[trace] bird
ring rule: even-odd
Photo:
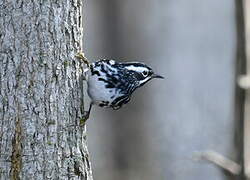
[[[121,107],[129,102],[134,91],[148,82],[153,79],[159,78],[164,80],[164,77],[158,74],[154,73],[153,69],[149,66],[144,63],[138,62],[120,62],[110,59],[102,59],[95,61],[97,62],[90,63],[87,59],[82,52],[76,54],[76,57],[82,60],[88,66],[84,71],[86,77],[87,85],[87,92],[91,100],[90,104],[89,109],[86,113],[85,117],[85,121],[88,119],[92,108],[92,105],[96,105],[102,107],[107,107],[116,110],[120,109]]]

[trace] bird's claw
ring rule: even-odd
[[[84,113],[81,119],[80,120],[80,125],[85,125],[86,121],[89,119],[89,115],[90,115],[89,111],[84,111]]]
[[[85,56],[83,52],[79,52],[74,56],[77,58],[83,61],[87,66],[88,67],[90,67],[90,63],[86,57]]]

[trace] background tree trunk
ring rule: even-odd
[[[0,4],[0,112],[1,119],[0,124],[0,179],[88,179],[92,179],[92,175],[86,142],[86,130],[81,120],[83,113],[83,91],[81,73],[82,64],[74,58],[76,52],[82,50],[82,4],[81,0],[60,1],[40,0],[41,1],[19,0],[14,1],[2,0]]]

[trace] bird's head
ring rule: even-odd
[[[157,78],[165,79],[164,78],[164,77],[155,73],[154,72],[151,67],[147,66],[148,65],[141,63],[135,62],[133,63],[126,63],[125,68],[133,73],[133,74],[136,78],[138,82],[138,85],[139,87],[143,85],[152,79]]]

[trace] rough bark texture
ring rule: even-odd
[[[74,58],[75,53],[81,50],[82,38],[82,4],[81,0],[58,1],[42,0],[35,1],[27,0],[1,0],[0,5],[0,115],[0,179],[88,179],[92,179],[92,175],[86,142],[86,129],[81,120],[83,113],[83,92],[81,72],[82,63]]]

